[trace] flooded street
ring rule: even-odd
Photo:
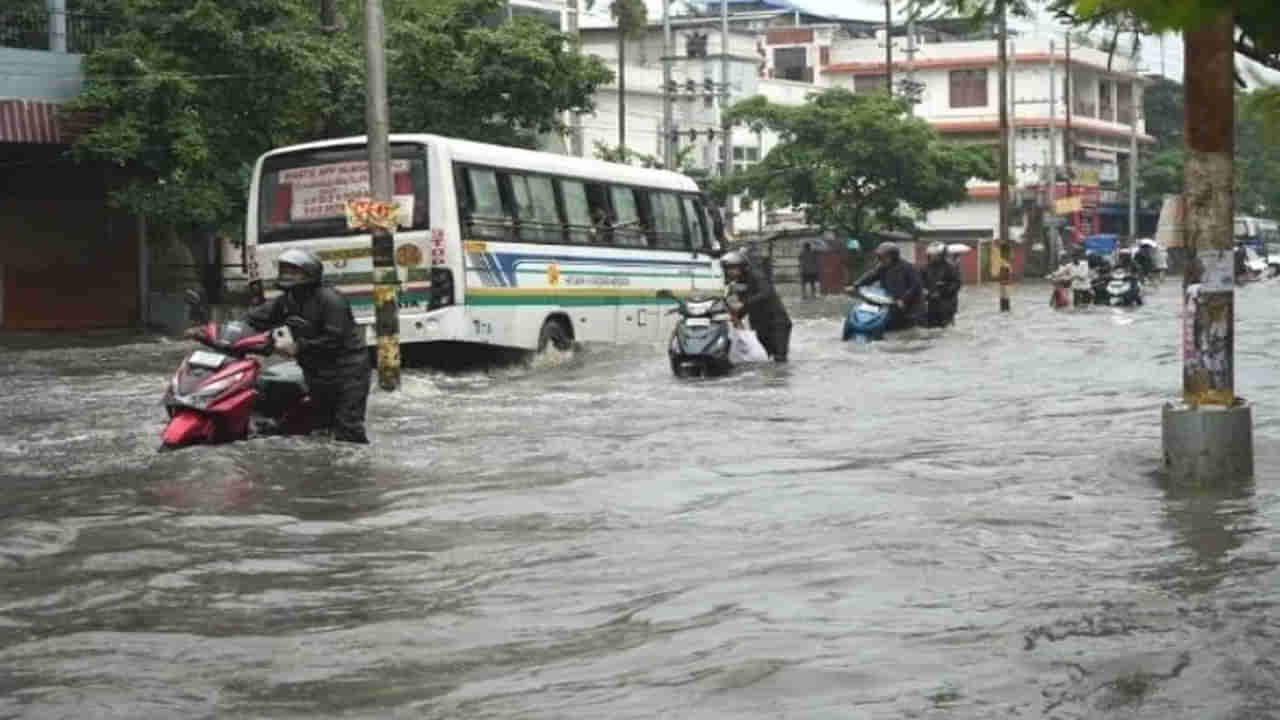
[[[1012,315],[1000,315],[991,287],[964,290],[958,326],[944,334],[859,347],[839,342],[842,301],[789,302],[796,323],[789,366],[748,368],[722,381],[677,381],[662,347],[592,347],[530,366],[459,374],[407,370],[401,394],[370,394],[370,448],[341,447],[315,439],[271,439],[159,455],[163,387],[187,347],[183,342],[0,351],[0,718],[933,718],[1263,718],[1280,716],[1280,491],[1280,380],[1272,347],[1280,340],[1280,283],[1249,285],[1237,293],[1236,388],[1254,403],[1257,482],[1228,492],[1191,492],[1165,487],[1160,476],[1160,406],[1180,391],[1175,281],[1138,309],[1053,313],[1044,284],[1018,287]]]

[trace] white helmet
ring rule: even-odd
[[[945,256],[946,252],[946,246],[941,242],[934,242],[929,244],[926,250],[927,257]]]
[[[738,250],[731,250],[723,255],[720,260],[722,266],[741,266],[746,264],[746,259],[743,253]]]

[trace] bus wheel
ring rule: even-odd
[[[538,342],[538,351],[542,352],[550,345],[560,351],[569,351],[573,345],[572,336],[565,323],[562,319],[553,317],[547,319],[541,329]]]

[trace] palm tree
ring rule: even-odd
[[[647,10],[644,0],[612,0],[609,7],[611,16],[617,25],[618,61],[618,127],[619,136],[618,145],[624,156],[626,149],[625,130],[626,126],[625,103],[625,40],[633,38],[644,37],[647,23]],[[595,0],[587,0],[586,5],[588,12],[594,7]]]

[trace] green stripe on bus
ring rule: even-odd
[[[631,305],[641,304],[654,305],[672,304],[672,301],[650,295],[552,295],[522,294],[520,295],[468,295],[465,305],[484,306],[554,305],[561,306],[600,306],[626,304]]]

